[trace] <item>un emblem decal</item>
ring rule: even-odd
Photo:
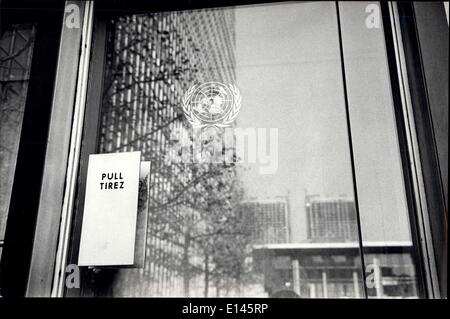
[[[193,127],[203,127],[208,126],[225,127],[230,126],[237,116],[241,107],[241,96],[238,88],[231,84],[227,85],[217,82],[208,82],[198,85],[193,85],[185,94],[182,100],[183,109],[186,119],[190,122]]]

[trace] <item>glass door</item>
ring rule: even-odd
[[[323,2],[315,3],[303,2],[178,11],[106,14],[98,12],[91,77],[93,90],[89,92],[77,207],[69,264],[77,262],[88,154],[142,151],[142,160],[151,161],[146,253],[145,264],[142,268],[128,269],[83,268],[80,293],[84,296],[207,297],[291,297],[308,298],[421,297],[420,289],[401,166],[383,28],[371,29],[365,24],[366,4]]]

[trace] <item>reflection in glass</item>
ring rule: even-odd
[[[0,35],[0,185],[0,243],[3,243],[15,170],[27,92],[31,66],[31,61],[34,43],[35,26],[29,25],[24,25],[14,24],[2,29]],[[1,245],[0,246],[0,259],[1,257]]]
[[[350,161],[335,3],[322,2],[255,6],[221,9],[124,15],[110,20],[109,25],[99,144],[99,153],[141,150],[144,160],[152,162],[147,229],[146,262],[142,269],[89,269],[83,279],[83,295],[134,296],[175,296],[343,298],[364,297],[363,278]],[[277,129],[276,140],[263,140],[262,145],[276,143],[276,170],[270,174],[261,174],[261,161],[253,163],[237,158],[238,163],[174,161],[182,156],[179,146],[189,144],[196,136],[181,107],[183,97],[192,85],[211,81],[235,84],[242,94],[242,108],[232,129],[248,129],[267,134],[254,136],[254,143],[268,137],[270,129]],[[401,276],[404,270],[394,270],[395,261],[377,255],[386,251],[376,243],[368,244],[383,270]],[[205,148],[225,135],[225,128],[206,128]]]
[[[370,2],[340,3],[343,38],[343,42],[349,103],[355,158],[356,176],[361,219],[361,230],[365,254],[366,274],[375,273],[380,274],[376,280],[377,288],[369,288],[369,297],[419,297],[414,254],[401,161],[399,145],[389,73],[389,69],[382,22],[379,28],[365,28],[363,22],[366,17],[365,8]],[[369,253],[371,242],[380,247],[375,258]]]

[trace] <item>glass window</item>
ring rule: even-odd
[[[347,85],[352,132],[361,221],[361,229],[363,244],[366,250],[372,250],[378,245],[379,257],[365,256],[365,265],[369,275],[380,267],[394,278],[385,277],[383,270],[378,285],[382,286],[377,289],[369,287],[369,296],[386,297],[395,296],[418,297],[418,291],[413,247],[400,153],[385,41],[382,20],[378,28],[368,28],[361,24],[367,16],[365,9],[370,2],[350,3],[340,3]],[[403,289],[401,283],[398,287],[382,289],[385,285],[389,286],[398,281],[406,281],[410,287],[399,293]],[[395,272],[394,267],[410,269],[406,272]],[[391,259],[397,259],[398,265],[389,266]],[[396,251],[401,251],[401,255],[391,255]],[[380,264],[381,259],[387,262]]]
[[[411,256],[412,247],[395,126],[384,41],[382,29],[366,35],[365,6],[343,5],[341,15],[345,64],[349,99],[346,105],[336,6],[334,2],[314,3],[289,3],[214,9],[137,14],[119,14],[108,20],[104,85],[98,143],[98,153],[142,151],[143,160],[152,162],[150,182],[145,266],[133,269],[113,269],[91,268],[83,272],[83,296],[259,297],[358,298],[368,296],[417,297],[416,277]],[[358,225],[358,208],[355,201],[346,107],[350,109],[360,206],[359,211],[362,224]],[[366,290],[364,273],[375,285]],[[359,253],[362,241],[365,255]],[[372,268],[377,278],[370,277]]]
[[[0,179],[1,183],[0,192],[0,242],[3,242],[8,214],[11,194],[15,170],[21,130],[29,79],[34,42],[35,28],[32,24],[13,24],[9,25],[5,25],[0,34]],[[1,256],[1,244],[0,246],[0,258]]]

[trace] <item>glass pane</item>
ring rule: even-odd
[[[1,30],[0,39],[0,185],[0,242],[3,242],[8,214],[17,156],[25,104],[27,93],[34,41],[35,28],[31,25],[11,25]],[[0,258],[1,256],[1,244],[0,246]]]
[[[141,150],[144,159],[152,162],[146,266],[136,269],[89,269],[83,281],[85,295],[139,296],[300,297],[363,297],[362,272],[350,162],[335,3],[330,2],[254,6],[191,11],[124,15],[111,20],[108,31],[107,57],[100,130],[99,153]],[[207,156],[221,139],[228,139],[229,144],[219,147],[235,161]],[[201,160],[190,152],[199,138],[202,143]],[[225,105],[235,106],[242,98],[240,113],[234,109],[221,118]],[[216,125],[228,120],[230,113],[237,118],[228,128]],[[189,121],[216,124],[195,129]]]
[[[340,3],[347,85],[351,120],[359,203],[361,218],[361,229],[365,253],[365,262],[369,297],[389,298],[400,297],[411,298],[418,297],[418,280],[416,275],[413,244],[411,236],[407,202],[404,184],[392,96],[382,19],[378,27],[368,28],[365,23],[367,15],[366,8],[370,4],[379,8],[379,4],[372,2]]]

